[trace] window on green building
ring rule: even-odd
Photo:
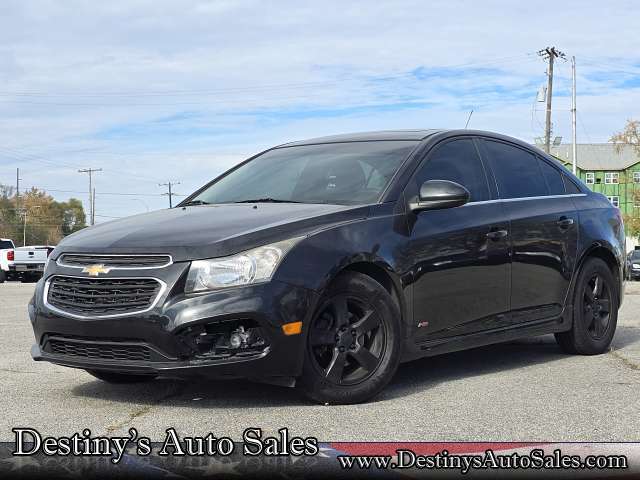
[[[605,172],[605,184],[618,184],[619,182],[619,173],[617,172]]]
[[[619,196],[607,196],[608,199],[614,207],[619,207]]]
[[[633,183],[640,183],[640,171],[635,171],[637,172],[633,172]]]
[[[593,172],[586,172],[586,179],[585,183],[588,184],[594,184],[595,182],[595,173]]]

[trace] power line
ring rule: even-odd
[[[166,194],[158,193],[146,193],[124,192],[104,192],[96,191],[97,196],[103,195],[116,196],[137,196],[160,197]],[[87,193],[83,191],[69,190],[64,190],[39,186],[32,186],[32,188],[36,188],[47,192],[66,193],[73,193],[82,194]],[[186,195],[180,194],[172,193],[173,196],[184,196]]]
[[[84,98],[107,97],[184,96],[195,95],[199,96],[218,95],[226,95],[230,93],[263,92],[267,90],[284,90],[289,91],[296,88],[316,88],[320,86],[330,86],[342,84],[349,80],[364,81],[378,81],[393,80],[405,78],[415,78],[414,72],[405,72],[397,74],[364,76],[352,76],[338,80],[316,81],[289,83],[254,85],[213,89],[196,89],[153,91],[126,91],[84,92],[55,92],[33,91],[0,91],[0,96],[47,97],[75,97]],[[534,52],[524,54],[487,59],[455,64],[433,66],[434,69],[454,69],[467,67],[511,63],[515,60],[532,57]]]

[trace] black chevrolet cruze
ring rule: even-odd
[[[606,352],[613,337],[623,293],[625,238],[621,214],[601,194],[593,193],[551,157],[523,142],[493,133],[465,130],[410,130],[334,136],[286,144],[262,152],[216,178],[176,207],[101,224],[66,237],[55,249],[28,309],[37,342],[32,348],[32,358],[83,369],[106,382],[140,382],[161,375],[224,378],[240,377],[302,388],[312,400],[329,403],[351,403],[369,400],[389,382],[401,361],[530,336],[553,333],[563,351],[586,355]]]

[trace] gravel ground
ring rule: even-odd
[[[29,352],[34,337],[25,310],[34,285],[10,283],[0,284],[0,324],[5,334],[0,336],[0,382],[2,386],[0,440],[13,441],[12,426],[34,427],[45,435],[69,435],[88,427],[95,434],[123,433],[132,426],[156,441],[162,439],[166,428],[174,426],[181,435],[214,434],[238,439],[246,427],[260,427],[269,435],[286,425],[294,435],[313,435],[324,441],[446,441],[570,441],[640,441],[640,282],[629,283],[612,349],[608,354],[590,357],[562,355],[551,335],[420,360],[403,365],[389,387],[373,402],[365,405],[324,407],[308,403],[295,390],[245,382],[210,382],[190,383],[174,380],[159,380],[146,384],[120,386],[101,383],[83,371],[32,361]]]

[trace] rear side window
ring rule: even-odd
[[[539,158],[539,163],[545,180],[547,185],[548,189],[550,195],[565,195],[565,188],[561,172],[557,169],[545,161]]]
[[[427,180],[449,180],[460,184],[470,191],[470,201],[481,201],[490,199],[488,184],[484,168],[471,139],[461,139],[448,142],[440,146],[430,155],[426,163],[421,166],[415,178],[417,189]]]
[[[564,175],[563,176],[564,183],[565,185],[565,189],[567,194],[578,194],[582,193],[580,189],[578,187],[568,176]]]
[[[548,195],[548,189],[536,156],[520,148],[503,143],[489,140],[484,140],[489,158],[496,180],[501,198],[513,198],[543,196]]]

